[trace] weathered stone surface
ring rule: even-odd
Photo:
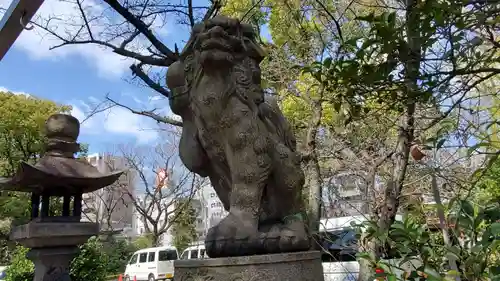
[[[27,253],[27,258],[33,261],[35,266],[35,272],[34,281],[71,281],[69,274],[69,266],[71,261],[78,252],[78,248],[75,246],[71,247],[46,248],[42,249],[32,249]]]
[[[185,281],[299,281],[323,281],[324,279],[320,254],[318,251],[310,251],[306,252],[299,252],[238,257],[192,260],[178,260],[174,262],[175,272],[174,280]]]
[[[16,227],[11,230],[10,239],[17,242],[26,247],[31,248],[52,247],[73,246],[83,244],[92,236],[98,234],[99,230],[99,225],[95,223],[85,222],[77,222],[73,223],[67,222],[46,222],[48,223],[32,221],[30,223]]]
[[[304,175],[301,169],[299,156],[296,152],[296,141],[290,126],[279,109],[266,101],[261,84],[261,74],[259,65],[265,53],[256,40],[256,34],[251,26],[227,17],[218,16],[194,27],[190,38],[178,61],[170,66],[167,73],[167,84],[171,91],[170,102],[171,110],[182,117],[183,129],[179,147],[181,159],[188,169],[202,176],[208,176],[225,208],[230,213],[220,223],[209,230],[205,242],[207,254],[211,257],[221,257],[301,251],[307,250],[311,247],[303,218],[304,206],[301,195],[304,183]]]

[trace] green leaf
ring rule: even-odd
[[[392,28],[395,26],[396,22],[396,14],[395,12],[391,12],[388,16],[387,21],[388,23],[391,27]]]
[[[446,275],[450,277],[454,277],[453,278],[461,275],[460,274],[458,271],[452,270],[448,270],[450,271],[447,271]]]
[[[392,272],[391,266],[388,264],[382,261],[381,260],[378,264],[377,262],[377,267],[383,269],[384,271],[384,275],[386,276],[391,272]]]
[[[441,139],[441,141],[440,139],[436,145],[436,149],[440,149],[444,144],[446,140],[447,139]]]
[[[397,281],[397,279],[396,275],[392,274],[388,274],[386,277],[386,280],[389,281]]]
[[[496,222],[498,223],[494,223],[490,225],[491,233],[495,236],[499,236],[500,234],[500,223]]]
[[[439,274],[437,270],[428,265],[426,266],[425,267],[424,272],[435,280],[442,280],[442,278],[440,274]]]
[[[452,252],[447,252],[446,255],[447,258],[451,260],[460,260],[460,256]]]
[[[492,145],[489,143],[482,142],[477,144],[476,144],[469,148],[467,154],[470,155],[474,152],[482,147],[488,147]]]
[[[485,170],[484,168],[479,168],[477,169],[472,173],[471,178],[473,178],[473,179],[481,175]]]
[[[413,260],[418,260],[413,256],[406,256],[406,257],[402,259],[399,263],[400,268],[401,267],[406,263]]]
[[[478,245],[476,245],[470,249],[470,252],[475,254],[480,253],[483,249],[482,245],[476,244]]]
[[[360,38],[361,37],[356,37],[345,41],[344,44],[349,46],[356,47],[357,45],[357,43]]]
[[[447,248],[447,251],[453,253],[455,255],[460,255],[461,251],[461,249],[457,246],[451,246]]]
[[[334,109],[337,113],[338,112],[340,111],[342,104],[339,102],[335,102],[333,103]]]
[[[332,59],[333,58],[330,57],[326,58],[323,62],[323,66],[328,69],[329,68],[330,68],[332,63]]]
[[[464,212],[464,213],[470,217],[473,217],[474,215],[474,209],[470,201],[465,200],[461,200],[461,208]]]
[[[491,266],[489,269],[491,275],[496,276],[497,274],[500,278],[500,265],[494,265],[496,266]]]
[[[369,253],[366,252],[356,253],[356,258],[357,260],[362,259],[369,262],[372,267],[375,266],[376,262],[375,264],[374,256],[373,258]]]
[[[364,16],[358,16],[354,19],[361,21],[373,22],[375,20],[375,16],[374,12],[373,12],[369,14]]]

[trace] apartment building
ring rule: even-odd
[[[84,194],[82,198],[82,220],[100,223],[101,231],[114,231],[121,230],[128,236],[134,236],[133,226],[134,222],[133,214],[134,212],[134,207],[131,196],[135,196],[135,192],[137,172],[128,168],[126,158],[104,154],[95,153],[87,156],[86,160],[100,171],[104,173],[119,170],[124,171],[121,177],[112,185],[91,193]]]
[[[224,208],[222,203],[218,197],[212,185],[211,185],[209,181],[202,185],[196,193],[195,198],[200,204],[199,214],[197,218],[197,228],[198,236],[199,240],[204,240],[208,229],[216,225],[223,218],[227,215],[227,211]]]

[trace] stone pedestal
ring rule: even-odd
[[[35,269],[34,281],[71,281],[69,274],[69,266],[71,261],[78,252],[78,247],[74,246],[74,247],[43,248],[36,249],[32,249],[27,253],[27,258],[33,261]]]
[[[28,248],[57,247],[81,245],[87,241],[90,237],[99,234],[99,225],[95,223],[85,222],[42,222],[30,221],[32,222],[13,228],[10,234],[10,239],[15,241]]]
[[[319,251],[310,251],[306,252],[301,252],[250,256],[192,260],[178,260],[174,262],[175,271],[174,275],[175,281],[299,281],[323,281],[324,277],[321,260],[321,255]]]
[[[20,243],[22,245],[31,249],[28,253],[27,257],[34,262],[35,268],[35,274],[34,281],[71,281],[69,274],[69,266],[71,261],[78,252],[78,246],[84,243],[92,236],[98,234],[99,228],[98,224],[94,223],[80,222],[43,222],[31,221],[33,222],[13,228],[10,235],[10,239]]]

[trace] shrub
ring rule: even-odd
[[[448,221],[452,226],[449,230],[451,245],[444,246],[442,233],[431,235],[428,226],[406,216],[403,221],[395,221],[388,231],[379,228],[376,222],[366,221],[366,235],[364,239],[376,239],[383,245],[389,245],[388,249],[398,252],[403,258],[395,265],[374,257],[370,252],[359,253],[358,258],[366,259],[373,267],[382,268],[384,273],[377,273],[374,278],[383,277],[387,280],[398,280],[402,278],[406,281],[417,280],[454,280],[457,275],[463,280],[483,280],[500,281],[500,265],[497,260],[500,249],[500,209],[498,204],[475,206],[468,200],[455,199],[449,203],[451,212]],[[402,276],[396,276],[396,270],[402,269],[403,265],[408,262],[413,263],[413,267],[407,268]],[[458,271],[450,270],[450,260],[456,264]]]
[[[135,239],[133,242],[134,247],[138,250],[139,249],[141,249],[153,247],[153,239],[151,236],[151,234],[143,234]]]
[[[106,265],[107,263],[106,255],[102,252],[102,245],[96,238],[91,238],[84,245],[80,246],[80,253],[71,261],[70,270],[70,275],[73,281],[86,281],[90,280],[95,281],[106,281],[107,271]],[[21,246],[17,246],[12,256],[12,262],[6,272],[6,281],[32,281],[34,276],[34,266],[32,262],[25,257],[29,249]]]
[[[86,243],[80,246],[80,253],[72,261],[70,267],[70,275],[73,281],[86,281],[90,280],[97,281],[105,281],[107,274],[107,261],[105,253],[102,251],[103,245],[94,237],[89,239]]]
[[[6,281],[32,281],[34,276],[34,266],[32,262],[25,257],[29,249],[21,246],[17,246],[12,254],[11,265],[7,268],[6,273]]]
[[[107,274],[114,274],[123,273],[125,269],[127,263],[129,259],[133,253],[136,249],[135,249],[134,245],[130,244],[123,240],[118,240],[113,237],[108,242],[103,245],[105,245],[104,250],[107,257]]]

